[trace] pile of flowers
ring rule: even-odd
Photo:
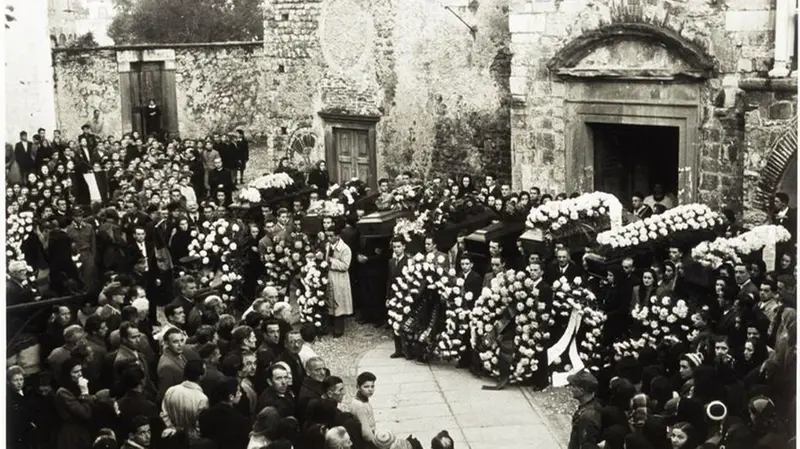
[[[449,197],[444,199],[437,208],[433,211],[432,224],[435,229],[441,229],[451,223],[460,223],[466,220],[470,217],[480,214],[486,211],[485,206],[472,195],[465,195],[461,198],[455,198]]]
[[[600,233],[597,237],[597,242],[612,249],[627,248],[646,243],[651,243],[668,238],[679,232],[710,231],[725,223],[724,216],[711,210],[707,205],[699,204],[689,204],[675,207],[661,214],[652,216],[645,219],[631,223],[626,226]]]
[[[728,261],[736,263],[741,261],[741,257],[754,253],[764,248],[767,244],[785,242],[790,240],[791,236],[788,230],[782,226],[776,225],[763,225],[756,227],[749,231],[732,238],[718,238],[711,242],[705,241],[693,248],[691,254],[693,259],[708,267],[717,268],[724,262]]]
[[[392,210],[415,210],[422,197],[423,191],[423,187],[420,185],[410,183],[396,187],[391,193],[392,198],[391,207]]]
[[[548,328],[551,321],[547,304],[538,300],[539,291],[533,287],[533,281],[525,271],[508,270],[494,278],[490,287],[483,289],[481,296],[477,299],[472,312],[473,346],[478,352],[484,369],[494,375],[498,375],[499,371],[497,366],[499,353],[495,332],[495,324],[503,321],[503,316],[516,322],[516,334],[514,338],[515,355],[511,370],[511,381],[523,381],[531,377],[538,368],[536,357],[538,353],[545,351],[545,344],[550,338]]]
[[[200,271],[205,274],[200,277],[200,288],[219,288],[223,300],[233,299],[238,295],[243,280],[241,274],[244,257],[242,253],[246,249],[241,247],[235,242],[240,241],[244,227],[237,223],[232,223],[222,217],[213,222],[205,221],[198,230],[191,230],[192,240],[188,247],[190,257],[196,258],[200,265]]]
[[[393,232],[393,236],[398,237],[398,236],[408,243],[412,242],[415,239],[423,238],[425,235],[430,212],[429,211],[425,211],[414,220],[412,220],[405,218],[399,218],[396,223]]]
[[[252,187],[248,186],[240,190],[237,195],[237,200],[250,203],[259,203],[261,200],[261,194],[257,188]]]
[[[315,203],[309,207],[307,213],[310,214],[316,214],[325,217],[340,217],[345,215],[345,208],[344,204],[340,203],[338,199],[329,199],[331,200],[320,201]]]
[[[692,326],[692,312],[688,303],[684,300],[666,296],[652,295],[645,304],[636,305],[630,313],[636,323],[633,329],[633,339],[614,344],[614,349],[617,356],[636,355],[641,347],[646,346],[656,349],[662,341],[669,340],[686,341]]]
[[[247,186],[259,190],[261,200],[267,200],[273,197],[285,195],[299,187],[293,178],[289,173],[280,173],[268,174],[255,179],[248,184]]]
[[[532,209],[528,216],[526,224],[529,228],[538,228],[549,231],[557,235],[567,233],[572,226],[579,224],[607,228],[612,220],[616,220],[621,217],[622,205],[614,195],[603,192],[595,192],[582,195],[576,198],[549,202]]]
[[[450,269],[446,279],[442,278],[440,296],[445,306],[445,327],[438,335],[434,350],[435,354],[443,360],[456,360],[466,348],[470,338],[470,328],[471,314],[475,298],[472,292],[466,292],[464,288],[464,279],[456,276],[455,270]]]
[[[391,286],[392,296],[387,299],[388,317],[388,324],[392,327],[394,334],[399,335],[403,332],[416,301],[422,294],[423,290],[427,287],[425,278],[433,275],[432,264],[427,262],[425,256],[421,254],[416,254],[402,270],[402,274],[395,279]]]
[[[593,370],[599,370],[604,362],[604,353],[600,338],[603,326],[606,320],[606,314],[602,311],[595,295],[588,289],[582,285],[582,278],[576,277],[571,283],[564,277],[554,283],[554,303],[561,300],[570,306],[573,311],[577,312],[580,318],[580,323],[575,336],[579,356],[583,362]]]
[[[327,313],[328,277],[329,263],[323,259],[317,259],[313,254],[309,253],[306,259],[305,264],[300,271],[301,277],[300,282],[301,284],[297,291],[297,299],[301,323],[312,323],[317,328],[321,328],[323,323],[323,318]]]
[[[31,211],[23,211],[16,214],[7,216],[6,231],[6,256],[7,264],[13,261],[24,261],[25,259],[21,247],[22,243],[26,240],[33,231],[33,226],[34,213]]]

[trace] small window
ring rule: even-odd
[[[61,33],[59,36],[59,45],[63,45],[62,46],[66,44],[66,39],[67,39],[65,34]]]

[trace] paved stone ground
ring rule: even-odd
[[[561,449],[566,447],[566,435],[561,422],[553,420],[542,411],[533,393],[521,388],[511,387],[503,391],[482,391],[481,386],[488,382],[450,365],[423,365],[403,359],[389,359],[394,347],[389,341],[365,353],[358,363],[358,371],[371,371],[377,376],[376,393],[372,400],[378,428],[387,428],[403,439],[412,433],[427,448],[431,438],[441,430],[447,430],[453,438],[457,448],[480,449]]]

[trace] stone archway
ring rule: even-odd
[[[566,152],[565,176],[566,192],[602,190],[627,199],[636,191],[647,191],[656,183],[661,183],[678,197],[680,203],[695,202],[699,197],[703,173],[701,163],[701,107],[708,95],[706,81],[716,75],[716,61],[701,46],[683,37],[675,31],[650,23],[628,22],[608,24],[587,32],[567,44],[548,60],[546,64],[555,82],[564,83],[564,145]],[[669,133],[669,142],[647,154],[661,154],[665,157],[644,157],[634,149],[646,135],[659,135]]]
[[[716,65],[713,58],[701,47],[671,30],[648,23],[631,22],[609,24],[587,32],[572,41],[556,53],[547,63],[547,68],[558,77],[636,79],[646,78],[673,79],[684,77],[697,80],[710,78],[714,73]],[[581,62],[598,49],[611,46],[624,41],[633,41],[656,45],[667,49],[686,64],[682,67],[651,67],[629,68],[598,68],[593,74],[591,69],[578,67]]]
[[[790,170],[796,160],[798,147],[796,125],[798,117],[794,117],[789,123],[786,128],[776,139],[769,153],[766,163],[759,173],[759,179],[756,188],[755,206],[765,212],[769,212],[771,206],[771,202],[788,170]]]

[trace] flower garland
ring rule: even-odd
[[[7,264],[13,261],[25,261],[24,255],[22,251],[21,246],[33,231],[33,223],[34,213],[31,211],[23,211],[16,214],[7,216],[6,231],[6,252]]]
[[[323,318],[327,312],[328,276],[329,265],[327,261],[323,260],[319,260],[309,253],[306,263],[300,270],[301,278],[301,286],[297,291],[297,300],[301,323],[312,323],[317,328],[322,328]]]
[[[629,248],[640,244],[659,241],[681,231],[692,231],[711,230],[724,223],[724,217],[720,214],[711,210],[707,205],[699,204],[689,204],[675,207],[661,214],[651,216],[643,220],[637,221],[620,228],[600,233],[597,237],[597,242],[612,249]]]
[[[261,194],[258,189],[249,186],[240,190],[237,196],[238,200],[247,202],[252,203],[259,203],[261,200]]]
[[[284,190],[295,184],[294,179],[287,173],[280,173],[268,174],[255,179],[248,183],[248,186],[260,190],[270,190],[268,189]]]
[[[655,349],[665,339],[676,339],[680,341],[687,341],[687,336],[690,332],[692,323],[691,318],[692,314],[688,303],[682,299],[676,299],[669,296],[661,296],[653,295],[643,304],[636,305],[631,312],[632,317],[638,325],[634,327],[634,334],[632,339],[624,342],[614,344],[614,349],[618,357],[638,354],[638,349],[644,346],[648,346]]]
[[[582,279],[578,276],[570,284],[564,276],[558,281],[554,282],[554,304],[557,298],[561,298],[575,311],[579,314],[581,321],[575,337],[580,359],[593,370],[598,371],[605,361],[605,356],[600,338],[603,326],[607,318],[606,314],[602,311],[595,295],[588,289],[582,286]]]
[[[193,239],[188,246],[189,256],[197,258],[200,263],[200,268],[204,274],[200,279],[200,288],[221,288],[223,301],[233,299],[238,295],[243,280],[241,274],[241,264],[244,259],[241,255],[242,249],[236,243],[240,238],[243,227],[236,223],[232,223],[221,217],[213,222],[207,221],[202,223],[200,231],[192,230],[190,234]]]
[[[622,205],[614,195],[603,192],[595,192],[582,195],[576,198],[549,202],[532,209],[529,214],[526,222],[527,228],[541,228],[557,234],[565,232],[571,226],[581,223],[587,224],[594,223],[604,228],[606,220],[613,222],[621,222]]]
[[[391,288],[394,293],[391,297],[387,299],[388,317],[388,323],[393,330],[394,334],[400,336],[407,324],[407,318],[410,316],[412,309],[426,287],[423,283],[426,276],[431,270],[430,264],[426,262],[426,257],[422,254],[416,254],[402,270],[401,275],[396,278],[392,283]]]
[[[546,350],[544,344],[549,338],[548,325],[550,321],[543,318],[549,314],[548,305],[538,300],[538,290],[533,287],[533,281],[525,271],[509,270],[493,278],[491,288],[485,288],[476,302],[472,313],[473,347],[477,349],[484,369],[494,375],[499,375],[498,363],[499,347],[496,340],[486,341],[493,331],[494,327],[508,307],[515,307],[516,313],[514,318],[516,325],[516,334],[514,338],[515,355],[511,371],[511,381],[523,381],[531,377],[538,370],[537,354]]]
[[[464,291],[464,279],[455,277],[455,270],[451,269],[447,275],[450,283],[455,278],[455,285],[451,287],[445,287],[441,297],[445,304],[445,327],[438,335],[434,350],[435,354],[443,360],[456,360],[467,347],[470,336],[470,325],[472,309],[474,301],[473,293]]]
[[[740,262],[742,257],[763,249],[767,244],[790,241],[791,236],[788,230],[782,226],[776,225],[760,225],[751,230],[732,238],[718,238],[710,242],[706,241],[701,243],[692,249],[692,258],[707,267],[718,268],[724,261],[730,261],[736,263]]]

